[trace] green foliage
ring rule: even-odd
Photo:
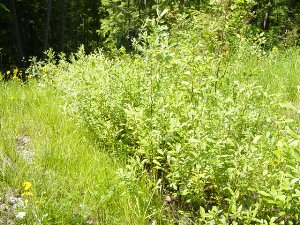
[[[67,115],[63,107],[64,103],[56,91],[33,81],[25,85],[20,85],[14,82],[0,83],[0,161],[1,165],[0,172],[0,224],[7,224],[11,223],[20,224],[108,224],[146,224],[150,209],[156,204],[153,196],[141,181],[130,187],[116,175],[117,170],[121,171],[124,167],[121,161],[101,150],[89,132],[83,127],[76,124],[74,120]],[[23,218],[19,218],[23,214]]]
[[[104,1],[102,6],[101,11],[106,12],[108,16],[101,20],[101,29],[98,31],[102,36],[106,37],[106,47],[112,48],[124,46],[128,48],[131,46],[131,39],[138,36],[138,30],[142,22],[141,13],[136,6],[136,1],[127,1],[129,2],[121,1]]]
[[[131,0],[125,1],[120,0],[108,1],[103,1],[99,11],[107,15],[101,19],[101,26],[98,32],[101,36],[105,37],[105,47],[109,49],[119,48],[124,47],[128,50],[132,50],[132,41],[140,35],[142,27],[146,20],[150,18],[160,18],[160,11],[168,10],[172,12],[170,17],[164,21],[169,24],[175,21],[177,16],[179,16],[179,12],[182,12],[190,8],[194,7],[199,8],[200,6],[204,6],[204,2],[194,1],[177,1],[171,0],[155,1],[151,0],[147,1],[139,0],[135,1]]]
[[[235,34],[239,33],[248,38],[256,38],[262,33],[264,33],[265,42],[261,43],[264,47],[271,47],[274,45],[293,46],[298,44],[299,34],[299,23],[297,17],[299,13],[299,3],[292,0],[260,1],[253,0],[245,1],[241,0],[233,1],[226,0],[224,1],[184,1],[179,3],[175,1],[161,1],[157,2],[151,1],[144,2],[140,1],[103,1],[100,12],[106,12],[106,16],[101,21],[101,26],[98,32],[106,38],[106,47],[111,48],[118,47],[116,48],[124,47],[131,50],[132,44],[132,40],[138,36],[141,32],[143,25],[149,18],[156,19],[160,17],[159,11],[169,10],[169,14],[165,17],[164,23],[172,27],[176,25],[182,14],[186,14],[187,17],[192,17],[195,12],[200,13],[206,11],[205,15],[209,17],[214,21],[222,19],[222,25],[218,23],[219,35],[225,35],[231,38],[235,38]],[[228,29],[239,31],[226,33]],[[209,21],[204,18],[204,22]]]
[[[80,43],[86,44],[68,57],[63,53],[56,55],[53,50],[46,51],[47,59],[41,62],[33,58],[28,73],[39,81],[38,86],[31,80],[28,85],[18,86],[13,81],[1,86],[0,126],[5,126],[0,137],[0,162],[4,165],[1,173],[0,188],[15,187],[23,194],[20,184],[26,179],[33,181],[35,194],[29,198],[29,220],[48,223],[73,224],[97,223],[108,224],[297,224],[300,211],[299,148],[300,142],[299,121],[299,85],[299,48],[290,48],[284,51],[279,47],[297,44],[298,29],[294,22],[284,23],[286,17],[291,21],[296,18],[290,14],[298,11],[298,5],[293,1],[256,1],[252,0],[218,1],[184,1],[180,4],[173,1],[95,1],[93,6],[101,12],[101,18],[88,16],[92,6],[81,0],[69,5],[67,12],[74,11],[75,17],[69,18],[66,33],[76,27],[75,41],[64,42],[69,50]],[[14,145],[14,138],[24,133],[35,139],[34,145],[37,156],[32,165],[25,164]],[[100,49],[87,55],[97,44],[87,40],[94,40],[97,24],[101,19],[101,26],[98,32],[104,41],[106,49],[119,49],[108,55]],[[5,162],[6,158],[16,159],[16,172]],[[125,162],[127,166],[118,165],[119,158]],[[37,206],[33,204],[35,200],[44,202]],[[42,92],[43,88],[51,90],[55,92]],[[63,114],[58,110],[57,105],[62,106]],[[8,111],[13,111],[14,117],[9,117]],[[274,48],[280,39],[282,44]]]
[[[230,18],[223,28],[220,18],[209,17],[205,20],[206,15],[195,12],[192,17],[182,15],[171,32],[157,20],[148,20],[143,33],[135,43],[136,51],[140,54],[130,55],[120,52],[116,57],[108,57],[101,51],[86,56],[83,48],[71,57],[69,62],[62,58],[56,67],[53,62],[45,65],[51,72],[45,82],[61,91],[67,104],[68,111],[89,127],[95,134],[101,146],[119,156],[127,159],[128,166],[120,172],[126,181],[133,184],[138,181],[148,180],[150,186],[162,194],[170,196],[171,205],[165,207],[165,213],[172,212],[172,218],[165,216],[165,221],[180,221],[179,217],[192,219],[195,223],[208,224],[226,224],[230,221],[235,224],[249,224],[254,223],[267,224],[278,223],[291,224],[297,220],[299,211],[298,191],[299,192],[297,149],[300,135],[297,126],[297,106],[278,94],[268,94],[265,88],[257,83],[237,81],[243,76],[243,70],[233,65],[239,65],[237,60],[245,60],[257,56],[263,61],[273,57],[260,49],[262,37],[253,42],[244,33],[244,27],[237,27],[238,21]],[[263,77],[264,73],[258,73],[255,77]],[[298,57],[294,57],[294,63],[298,62]]]
[[[78,0],[74,1],[64,0],[60,1],[53,1],[50,20],[49,46],[56,51],[61,51],[67,54],[75,51],[82,43],[89,54],[99,46],[109,51],[119,49],[123,46],[128,52],[133,50],[132,42],[142,33],[145,22],[149,19],[159,19],[161,12],[168,11],[169,13],[165,15],[163,23],[171,30],[176,25],[179,18],[184,14],[188,17],[193,17],[195,12],[201,13],[204,11],[214,21],[222,18],[223,23],[218,25],[219,33],[234,39],[236,33],[226,33],[227,29],[239,30],[240,33],[249,38],[259,38],[262,33],[265,40],[262,45],[270,49],[275,45],[285,46],[294,46],[299,44],[300,4],[297,0],[191,0],[162,0],[158,1],[150,0],[116,0],[88,1]],[[19,62],[23,56],[27,59],[32,56],[43,57],[45,37],[44,36],[46,23],[45,19],[47,1],[39,1],[31,2],[20,0],[15,2],[18,19],[11,21],[13,11],[8,1],[0,4],[0,24],[2,28],[0,32],[0,47],[4,48],[3,54],[4,64],[7,68],[12,64],[24,67],[24,63]],[[11,41],[12,37],[17,37],[15,25],[19,26],[20,39],[23,55],[18,57],[14,55],[18,42]]]

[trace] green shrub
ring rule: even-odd
[[[135,45],[140,54],[128,55],[121,53],[116,57],[107,57],[100,51],[86,56],[82,47],[68,62],[62,57],[56,67],[52,61],[42,67],[49,70],[45,83],[54,86],[62,92],[66,102],[65,108],[93,131],[101,145],[105,146],[107,150],[127,159],[128,167],[121,174],[135,182],[140,179],[148,179],[159,185],[160,194],[169,195],[172,203],[169,207],[176,217],[184,210],[193,221],[203,224],[215,223],[220,224],[293,224],[298,218],[299,208],[299,141],[300,137],[297,125],[296,108],[293,103],[285,102],[280,94],[269,94],[260,84],[237,81],[228,70],[240,52],[246,52],[245,58],[255,55],[266,57],[257,44],[250,43],[245,39],[214,39],[214,29],[206,31],[207,37],[196,38],[199,30],[195,28],[180,39],[175,33],[170,35],[163,26],[157,26],[154,21],[149,21],[153,26],[154,32],[151,36],[143,35]],[[210,46],[210,36],[218,47]],[[181,41],[183,45],[178,45],[175,41]],[[185,37],[190,37],[190,42]]]

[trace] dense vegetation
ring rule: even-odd
[[[2,165],[0,179],[0,223],[47,224],[272,224],[299,224],[300,202],[300,129],[300,50],[297,46],[299,34],[297,20],[299,5],[296,1],[274,1],[199,1],[184,1],[180,6],[171,1],[152,2],[140,1],[131,2],[101,1],[101,9],[106,11],[100,25],[105,47],[91,52],[92,46],[82,45],[76,53],[55,53],[52,49],[46,52],[47,57],[42,61],[33,60],[27,71],[28,77],[25,82],[20,79],[17,69],[2,74],[3,78],[11,74],[11,81],[0,83],[0,161]],[[118,14],[113,10],[122,9]]]
[[[224,13],[224,21],[234,17],[238,27],[248,25],[247,35],[259,34],[263,31],[268,34],[269,38],[272,43],[280,42],[294,44],[298,43],[300,18],[300,3],[296,0],[182,0],[178,1],[172,0],[111,0],[92,0],[88,1],[78,0],[41,0],[29,2],[24,0],[1,0],[0,5],[0,65],[2,72],[12,66],[27,67],[32,56],[43,57],[43,52],[49,48],[69,54],[77,50],[80,45],[84,44],[87,52],[91,52],[98,47],[102,47],[109,51],[120,48],[121,46],[125,47],[128,51],[132,51],[132,38],[138,38],[146,18],[158,18],[158,12],[167,9],[171,12],[164,22],[171,28],[173,23],[177,21],[178,14],[189,13],[189,10],[207,10],[210,14],[217,8]]]

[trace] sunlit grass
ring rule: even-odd
[[[106,154],[104,149],[99,149],[85,129],[76,125],[74,121],[62,112],[61,108],[62,102],[55,91],[48,90],[33,83],[21,86],[15,83],[0,83],[0,122],[1,126],[0,135],[0,160],[2,164],[0,178],[0,185],[1,189],[0,196],[4,202],[12,190],[17,195],[22,193],[22,185],[24,181],[32,183],[30,190],[34,196],[22,196],[28,200],[27,215],[22,220],[28,224],[40,223],[47,224],[145,224],[145,215],[138,215],[136,207],[143,207],[143,203],[139,201],[139,196],[130,195],[126,187],[116,175],[117,168],[122,167],[122,163]],[[32,162],[26,162],[18,151],[18,138],[26,138],[30,140],[26,147],[34,153]],[[139,192],[143,191],[141,186]]]
[[[295,102],[299,102],[300,96],[300,69],[300,48],[291,48],[284,50],[279,50],[275,48],[274,50],[262,56],[260,55],[262,54],[252,55],[249,57],[243,57],[243,56],[239,59],[235,58],[228,71],[229,77],[232,79],[238,79],[244,82],[246,81],[251,82],[257,82],[257,84],[265,87],[268,92],[273,93],[280,94],[284,95],[286,99]]]

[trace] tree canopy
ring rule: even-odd
[[[162,21],[171,29],[180,14],[192,15],[192,11],[203,11],[225,15],[224,20],[230,20],[241,26],[248,27],[248,35],[254,35],[264,32],[269,36],[270,44],[277,44],[283,41],[290,44],[298,44],[300,17],[300,3],[295,0],[200,0],[189,1],[183,0],[178,1],[172,0],[96,0],[87,1],[79,0],[74,1],[68,0],[42,0],[29,2],[24,0],[7,0],[0,3],[0,33],[1,67],[7,67],[11,65],[25,66],[27,60],[32,56],[42,57],[45,50],[51,48],[58,52],[64,52],[68,54],[77,50],[80,45],[84,45],[88,53],[99,47],[109,50],[116,49],[123,47],[129,51],[132,51],[132,40],[139,36],[141,29],[147,18],[157,18],[160,12],[167,10],[171,13]]]

